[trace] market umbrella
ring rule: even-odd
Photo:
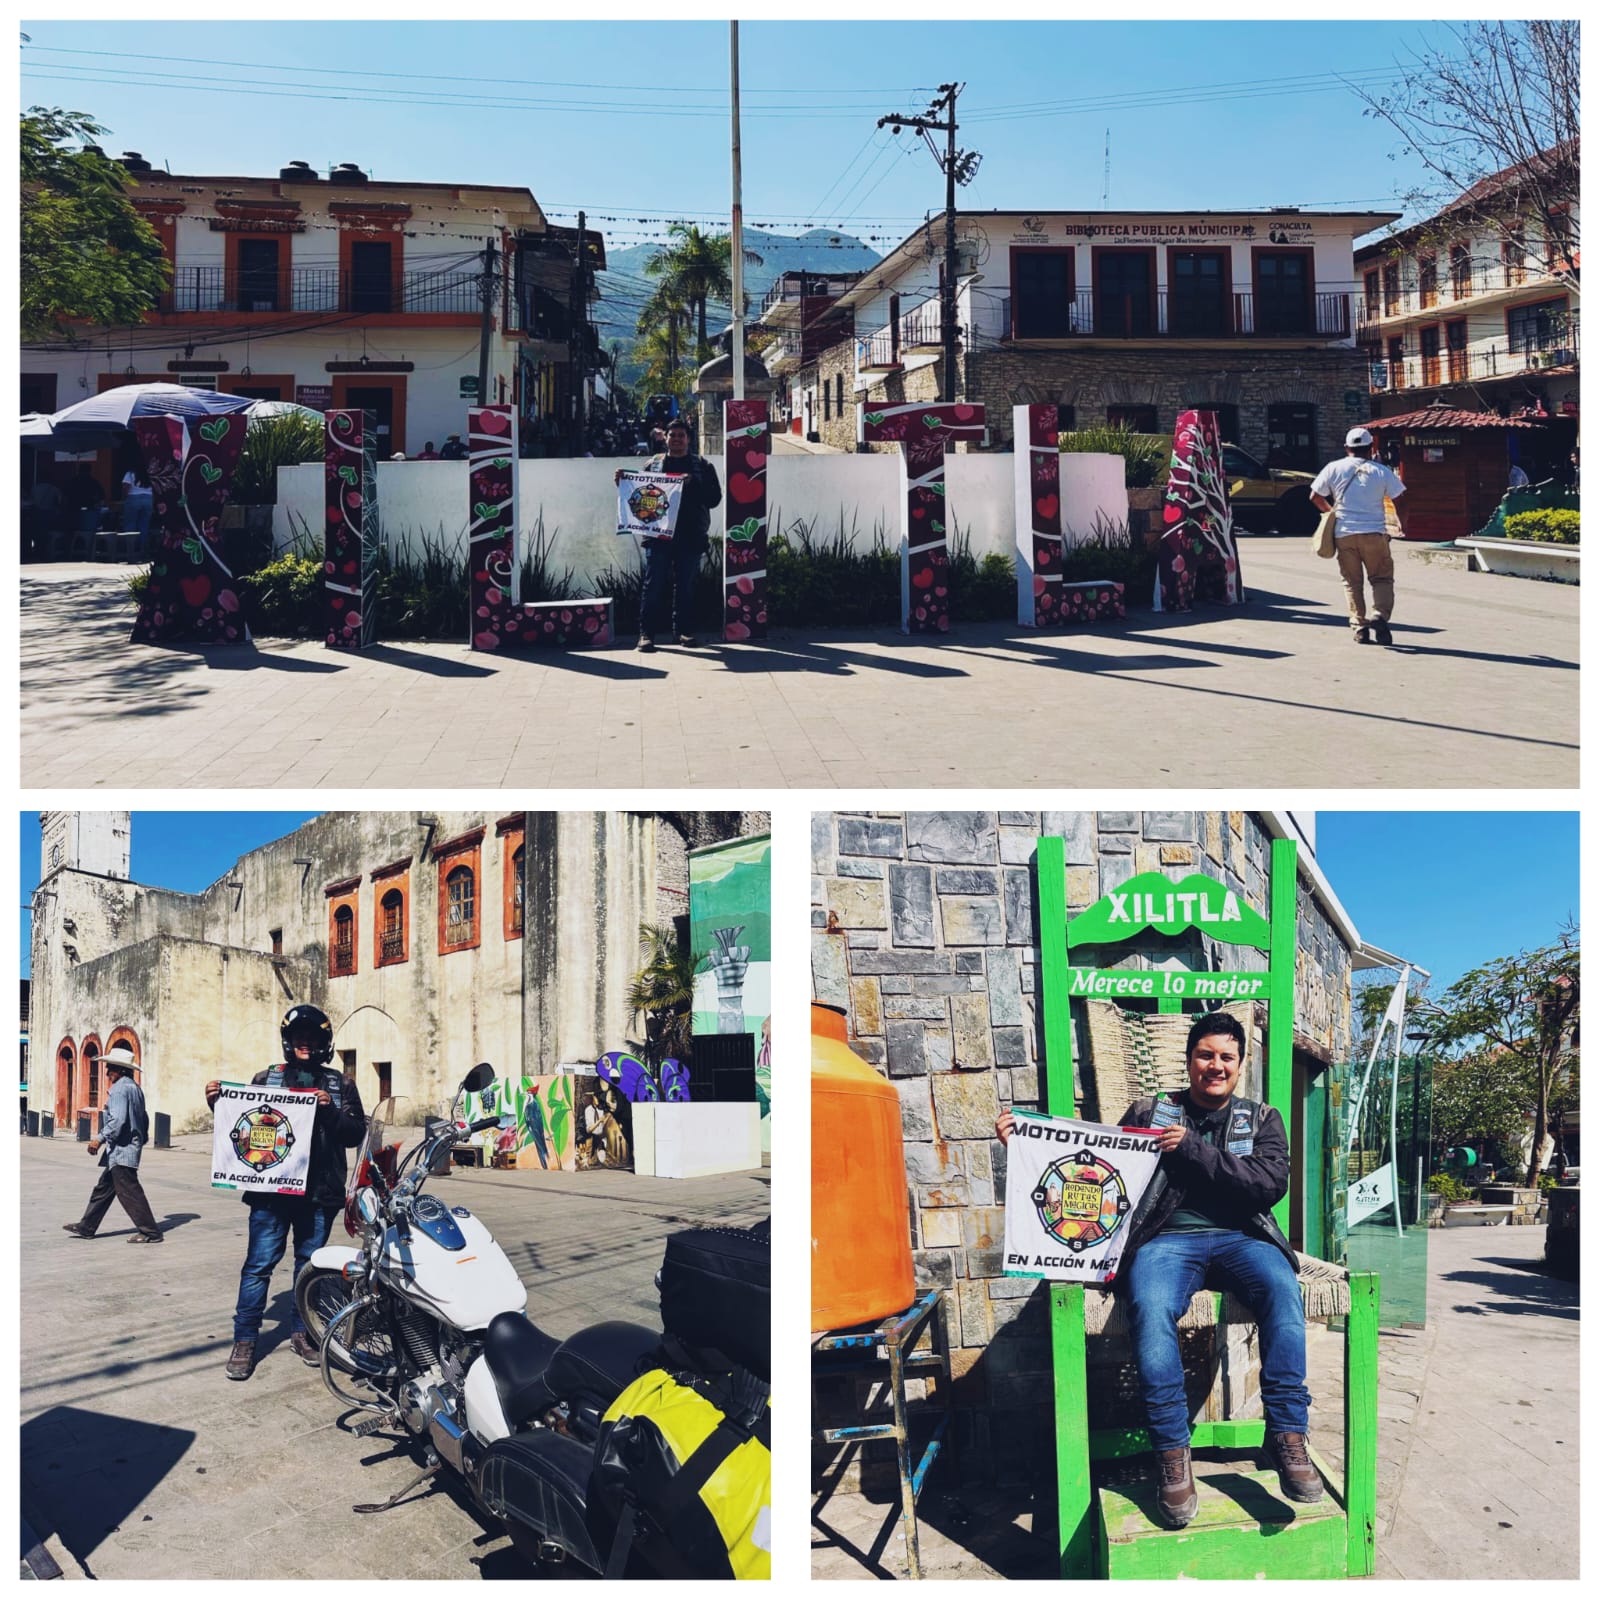
[[[247,410],[252,422],[296,414],[313,419],[320,424],[324,421],[324,412],[293,402],[277,400],[259,399],[252,402]]]
[[[166,383],[126,384],[104,391],[57,412],[50,418],[51,432],[48,438],[34,437],[30,442],[57,450],[85,451],[114,447],[124,442],[134,417],[168,415],[194,417],[246,412],[254,402],[248,397]]]

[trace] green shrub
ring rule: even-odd
[[[1132,605],[1145,605],[1153,592],[1157,553],[1142,540],[1135,540],[1127,524],[1113,522],[1101,515],[1097,519],[1092,533],[1075,545],[1066,547],[1063,554],[1063,579],[1069,583],[1103,579],[1125,583],[1124,601]]]
[[[323,563],[319,559],[289,551],[237,581],[245,617],[253,633],[284,637],[315,637],[326,633],[322,604]]]
[[[1564,509],[1535,509],[1509,514],[1505,519],[1505,531],[1508,538],[1574,545],[1579,544],[1579,511]]]
[[[1137,433],[1124,426],[1098,426],[1060,434],[1060,449],[1067,453],[1100,453],[1121,455],[1124,459],[1126,488],[1142,488],[1154,486],[1167,466],[1171,455],[1171,442],[1165,436]]]
[[[323,460],[325,447],[323,423],[299,411],[252,421],[247,430],[231,493],[232,502],[240,504],[260,505],[276,503],[277,471],[279,467]]]
[[[1441,1196],[1447,1202],[1458,1202],[1470,1199],[1473,1191],[1462,1181],[1449,1174],[1440,1173],[1432,1175],[1426,1182],[1426,1188],[1429,1193]]]

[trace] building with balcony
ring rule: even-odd
[[[836,433],[834,394],[823,392],[818,361],[826,350],[854,340],[854,312],[839,305],[839,297],[861,280],[860,272],[834,273],[787,271],[775,279],[764,298],[757,324],[776,333],[776,339],[761,352],[763,361],[776,386],[774,421],[804,436],[821,438],[824,419],[830,424],[829,433]],[[832,437],[825,441],[846,449],[854,448],[852,434],[842,442]]]
[[[767,812],[512,812],[436,810],[327,813],[245,854],[216,882],[195,894],[135,881],[128,872],[129,813],[41,812],[42,860],[31,902],[31,1021],[41,1038],[28,1102],[66,1132],[105,1104],[104,1053],[118,1043],[134,1051],[150,1112],[168,1112],[176,1129],[204,1110],[203,1085],[211,1079],[240,1081],[281,1057],[278,1021],[295,1002],[319,1006],[333,1022],[336,1059],[355,1079],[367,1106],[390,1093],[439,1107],[473,1063],[487,1058],[502,1076],[544,1075],[590,1062],[638,1032],[625,996],[640,961],[640,923],[671,926],[689,948],[691,850],[771,829]]]
[[[1140,431],[1169,432],[1179,411],[1196,405],[1219,412],[1225,437],[1280,467],[1314,469],[1337,452],[1345,429],[1367,412],[1365,361],[1355,342],[1353,240],[1396,217],[1394,213],[1277,211],[1138,213],[959,212],[956,315],[962,393],[989,406],[990,444],[1009,445],[1011,406],[1055,401],[1067,425],[1124,424]],[[839,297],[836,307],[855,316],[855,341],[828,352],[820,363],[837,390],[852,402],[936,399],[942,362],[943,221],[936,216]]]
[[[489,287],[489,399],[500,404],[520,399],[525,300],[504,263],[519,260],[518,241],[550,231],[532,191],[513,186],[378,181],[350,163],[323,174],[298,161],[269,178],[168,174],[131,153],[120,158],[135,182],[129,197],[155,230],[172,265],[171,287],[142,324],[34,344],[22,352],[22,409],[53,412],[100,390],[138,381],[179,382],[315,407],[365,407],[377,414],[380,456],[417,453],[453,433],[466,434],[466,409],[476,392],[484,298],[484,247],[494,245],[496,270]]]
[[[1578,219],[1575,212],[1541,213],[1511,168],[1482,181],[1434,216],[1359,249],[1354,257],[1358,279],[1357,336],[1367,361],[1374,417],[1400,415],[1431,407],[1550,419],[1550,427],[1527,445],[1531,475],[1562,468],[1576,440],[1579,411]]]

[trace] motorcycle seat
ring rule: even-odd
[[[661,1335],[641,1326],[612,1320],[586,1328],[559,1343],[522,1315],[509,1312],[494,1317],[486,1331],[484,1354],[508,1424],[514,1429],[560,1401],[588,1403],[603,1410],[631,1383],[658,1348]]]
[[[523,1541],[517,1538],[518,1526],[530,1530],[536,1539],[549,1538],[565,1548],[571,1556],[597,1572],[603,1566],[594,1549],[587,1524],[586,1501],[593,1456],[592,1447],[543,1428],[496,1441],[488,1449],[478,1470],[478,1491],[491,1512],[506,1521],[520,1549]]]

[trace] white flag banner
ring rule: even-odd
[[[1127,1242],[1131,1219],[1160,1162],[1159,1135],[1063,1118],[1046,1117],[1018,1110],[1008,1147],[1005,1207],[1004,1264],[1006,1275],[1100,1284],[1113,1279]]]
[[[623,470],[620,474],[618,488],[618,534],[649,538],[670,538],[674,531],[685,480],[683,475]]]
[[[299,1196],[305,1194],[317,1102],[316,1093],[248,1085],[224,1084],[214,1109],[213,1186]]]

